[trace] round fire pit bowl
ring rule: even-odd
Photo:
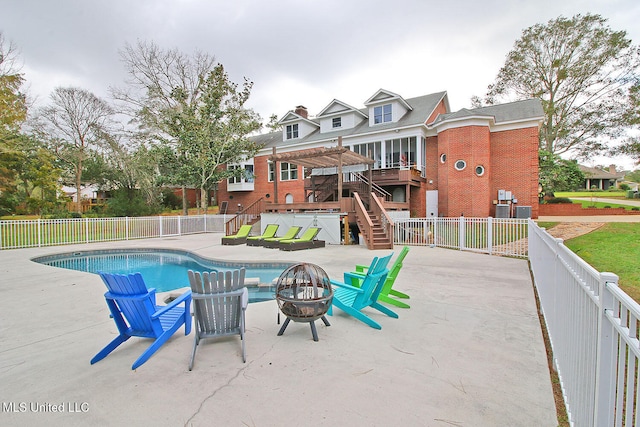
[[[318,341],[317,332],[314,321],[320,318],[326,326],[331,326],[325,316],[332,302],[333,292],[328,275],[321,267],[310,263],[300,263],[287,268],[280,276],[277,281],[275,294],[279,309],[287,317],[277,336],[283,335],[290,321],[299,322],[308,322],[311,328],[313,340]]]

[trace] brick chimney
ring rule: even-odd
[[[616,172],[616,166],[615,164],[611,164],[609,167],[609,172],[615,174]]]
[[[308,112],[306,107],[301,105],[297,106],[296,105],[294,112],[298,115],[304,118],[308,118]]]

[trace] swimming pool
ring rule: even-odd
[[[155,288],[157,292],[165,292],[189,286],[187,271],[192,270],[201,272],[208,271],[225,271],[237,269],[242,267],[246,268],[246,282],[249,292],[250,302],[256,302],[274,299],[274,288],[273,281],[292,263],[254,262],[224,261],[205,258],[187,251],[156,249],[119,249],[113,250],[78,251],[45,256],[33,258],[32,261],[51,266],[93,273],[100,271],[111,273],[126,274],[137,272],[141,273],[148,288]]]

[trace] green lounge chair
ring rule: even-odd
[[[325,247],[325,241],[315,239],[322,228],[316,227],[310,227],[303,234],[300,238],[294,239],[281,240],[279,243],[279,249],[282,250],[289,251],[321,247]]]
[[[276,237],[263,239],[263,246],[267,248],[279,248],[279,242],[283,240],[288,240],[295,239],[300,231],[302,227],[298,226],[293,226],[281,237]]]
[[[398,298],[403,299],[410,299],[409,295],[396,290],[392,289],[398,274],[403,265],[403,261],[409,251],[409,247],[405,245],[393,264],[390,268],[389,273],[380,293],[378,300],[401,308],[410,308],[410,305],[404,302],[398,300]],[[356,265],[356,272],[353,274],[358,274],[364,277],[367,267],[362,265]],[[362,280],[360,279],[353,278],[351,284],[354,286],[359,287]]]
[[[247,246],[261,246],[264,239],[276,237],[275,235],[279,227],[279,224],[268,224],[263,234],[258,236],[253,236],[247,237]]]
[[[360,287],[356,287],[349,285],[353,279],[354,273],[344,273],[344,282],[330,281],[334,288],[334,298],[327,314],[332,315],[332,309],[334,305],[350,315],[372,327],[377,329],[381,329],[381,325],[361,311],[365,308],[371,307],[393,318],[398,318],[397,314],[388,308],[378,302],[378,296],[389,272],[387,268],[390,259],[394,252],[383,258],[375,257],[367,270]],[[357,279],[362,278],[359,274]]]
[[[222,245],[237,245],[246,243],[249,234],[252,228],[252,225],[242,225],[238,231],[235,235],[224,236],[222,239]]]

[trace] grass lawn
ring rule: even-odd
[[[589,191],[567,192],[555,192],[555,197],[564,197],[568,198],[577,197],[583,197],[606,198],[626,198],[626,191],[619,190],[621,191]]]
[[[607,223],[596,231],[565,241],[565,245],[584,260],[600,272],[612,272],[618,275],[620,287],[636,301],[640,303],[640,223]]]
[[[595,207],[596,208],[607,208],[605,207],[614,208],[623,208],[627,210],[638,210],[638,208],[633,206],[612,203],[594,202],[587,200],[571,200],[575,204],[581,204],[583,208]]]

